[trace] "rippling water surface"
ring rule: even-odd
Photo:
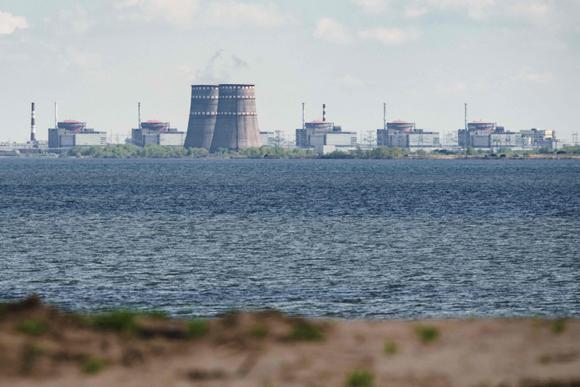
[[[36,291],[49,301],[73,310],[99,310],[117,307],[156,308],[178,315],[210,316],[231,309],[275,308],[292,313],[349,318],[408,318],[486,316],[565,315],[580,316],[580,161],[473,161],[239,160],[208,161],[184,160],[51,160],[1,159],[0,164],[0,299],[14,299]]]

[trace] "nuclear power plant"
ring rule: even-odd
[[[358,143],[356,131],[343,131],[341,126],[327,120],[326,104],[322,105],[322,119],[305,121],[305,104],[302,102],[302,127],[297,129],[295,147],[308,149],[322,155],[338,151],[346,153],[361,149],[368,150],[379,147],[401,148],[412,152],[423,151],[427,152],[443,150],[453,152],[472,149],[493,152],[506,149],[522,151],[533,150],[557,151],[561,146],[554,129],[535,129],[510,131],[490,120],[468,120],[468,104],[464,104],[464,127],[457,131],[457,145],[453,144],[453,136],[442,146],[438,132],[417,128],[413,120],[387,120],[387,104],[383,103],[383,127],[376,130],[376,138],[370,130],[362,143]],[[131,137],[124,142],[143,147],[154,145],[205,149],[212,153],[218,153],[266,146],[278,148],[283,141],[280,131],[260,132],[256,107],[255,84],[227,84],[211,85],[191,85],[191,101],[187,133],[171,127],[168,120],[155,120],[141,121],[141,102],[138,103],[138,126],[132,130]],[[40,152],[44,150],[57,151],[74,147],[108,145],[107,132],[88,128],[86,122],[74,120],[58,121],[58,105],[54,104],[54,126],[48,129],[48,141],[37,137],[36,103],[31,102],[30,121],[26,143],[0,143],[1,151],[6,151],[6,147],[27,153]],[[189,155],[198,152],[184,152]]]
[[[260,134],[256,109],[255,85],[249,84],[223,84],[219,85],[192,85],[191,107],[187,134],[184,147],[191,148],[204,148],[214,153],[220,149],[236,150],[261,146]]]

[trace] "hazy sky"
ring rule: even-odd
[[[359,133],[382,126],[382,101],[388,101],[389,118],[415,120],[418,127],[448,132],[463,126],[463,101],[470,103],[470,118],[493,120],[513,131],[534,127],[555,129],[567,142],[580,125],[580,0],[211,0],[0,0],[0,140],[25,140],[28,136],[30,101],[36,101],[40,139],[45,139],[53,120],[53,101],[59,102],[59,118],[86,120],[90,126],[125,136],[137,122],[136,103],[143,102],[143,118],[167,120],[182,130],[187,126],[191,82],[256,83],[259,120],[262,130],[284,130],[292,139],[301,119],[300,102],[307,102],[307,119],[320,119],[322,103],[327,103],[329,119]]]

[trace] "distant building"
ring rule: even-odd
[[[541,130],[533,128],[529,130],[524,130],[520,131],[524,145],[537,148],[547,148],[551,150],[557,149],[558,143],[555,130]]]
[[[102,132],[86,127],[86,122],[84,122],[73,120],[67,120],[57,123],[57,128],[52,128],[48,129],[48,144],[49,148],[68,148],[80,146],[101,146],[106,145],[106,132]]]
[[[310,136],[310,142],[317,152],[324,154],[331,153],[337,151],[349,152],[356,149],[357,141],[357,134],[353,132],[330,132],[326,133],[322,133]]]
[[[296,130],[296,146],[304,148],[313,148],[318,152],[324,154],[336,151],[351,151],[357,148],[357,134],[354,132],[343,132],[341,126],[336,125],[332,122],[326,121],[326,104],[322,105],[322,120],[317,120],[309,122],[303,122],[303,127]],[[304,103],[303,105],[303,119],[304,117]]]
[[[467,148],[473,148],[487,150],[497,150],[503,148],[515,149],[519,150],[532,149],[547,148],[552,150],[557,148],[557,142],[554,130],[540,130],[536,129],[524,130],[517,132],[506,131],[504,127],[491,122],[478,121],[468,123],[467,129],[458,129],[458,142],[460,147]]]
[[[469,148],[469,147],[478,148],[490,148],[490,135],[496,131],[496,122],[475,121],[468,123],[467,129],[458,129],[458,143],[460,147]]]
[[[341,126],[336,126],[333,122],[323,121],[305,122],[304,128],[296,129],[296,146],[304,148],[315,148],[315,150],[324,154],[336,151],[349,151],[355,149],[357,141],[357,134],[354,132],[343,132]]]
[[[397,121],[388,122],[385,128],[377,130],[377,146],[403,148],[408,149],[413,151],[421,149],[426,150],[431,150],[440,147],[440,137],[438,132],[432,132],[421,129],[416,129],[416,126],[414,122],[410,122],[397,120]]]
[[[287,147],[288,145],[284,136],[282,132],[278,130],[279,131],[260,131],[260,139],[262,146],[273,147]]]
[[[169,122],[164,122],[153,120],[141,123],[140,128],[132,129],[132,144],[143,147],[150,144],[168,146],[184,146],[185,136],[185,132],[181,132],[174,128],[171,128]]]

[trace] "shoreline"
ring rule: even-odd
[[[251,312],[231,312],[216,318],[184,320],[171,319],[161,313],[121,311],[87,315],[63,312],[42,303],[34,296],[21,301],[0,305],[0,386],[64,386],[159,386],[331,386],[520,386],[524,387],[579,386],[580,380],[580,319],[549,319],[529,318],[445,320],[336,320],[290,317],[275,311]]]
[[[412,156],[385,158],[330,157],[255,157],[233,156],[224,157],[216,156],[194,157],[182,156],[184,157],[93,157],[87,156],[77,157],[73,156],[43,155],[0,155],[0,160],[11,159],[9,160],[20,159],[57,160],[163,160],[206,160],[210,161],[221,160],[373,160],[377,161],[400,160],[517,160],[521,161],[530,160],[580,160],[580,155],[531,155],[524,157],[518,157],[482,156],[446,155],[420,156]]]
[[[32,148],[20,150],[0,150],[0,157],[58,159],[206,159],[214,160],[231,159],[359,159],[363,160],[370,159],[378,160],[391,159],[450,160],[473,159],[566,159],[580,159],[580,147],[566,147],[559,150],[536,149],[524,150],[499,149],[494,151],[470,148],[464,151],[439,149],[431,151],[419,150],[412,151],[408,149],[381,147],[370,149],[364,149],[358,148],[348,151],[337,150],[331,153],[324,154],[316,153],[314,149],[298,148],[266,147],[241,149],[237,151],[225,150],[210,154],[206,148],[187,148],[171,146],[148,145],[144,147],[138,147],[134,145],[107,145],[103,146],[79,147],[60,150],[53,150]]]

